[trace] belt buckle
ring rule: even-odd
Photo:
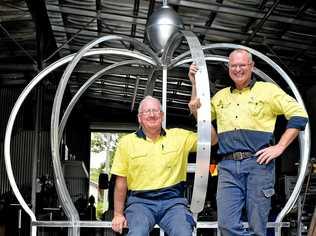
[[[233,155],[233,159],[236,160],[243,160],[244,158],[244,153],[242,152],[234,152]]]

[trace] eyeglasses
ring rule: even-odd
[[[247,66],[252,64],[253,63],[250,63],[246,64],[229,64],[229,68],[234,69],[240,68],[241,69],[245,69]]]
[[[151,114],[151,113],[155,115],[157,115],[161,113],[161,111],[156,109],[148,109],[139,113],[147,116]]]

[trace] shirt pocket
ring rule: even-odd
[[[224,125],[226,128],[227,123],[230,120],[232,111],[231,104],[231,102],[227,101],[219,101],[217,105],[216,103],[216,107],[217,119],[219,123],[219,125],[223,127]]]
[[[142,150],[138,150],[140,151],[131,154],[131,158],[130,160],[129,167],[131,171],[142,175],[142,174],[146,174],[146,171],[148,171],[148,164],[149,162],[148,157],[148,153]]]
[[[161,157],[165,160],[166,166],[167,167],[174,167],[180,160],[179,158],[180,156],[178,152],[178,147],[171,145],[165,145],[163,146],[162,155],[164,157]]]
[[[264,102],[263,100],[251,99],[248,103],[249,107],[249,111],[252,116],[258,117],[262,117],[264,114]]]

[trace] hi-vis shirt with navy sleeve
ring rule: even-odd
[[[223,155],[237,151],[249,151],[254,153],[261,149],[274,143],[273,131],[275,127],[276,119],[278,115],[284,115],[288,121],[287,128],[296,128],[302,130],[304,129],[308,120],[306,111],[296,100],[287,94],[275,84],[267,82],[260,82],[252,81],[251,85],[241,90],[234,89],[233,87],[228,87],[221,90],[215,94],[211,101],[211,114],[212,120],[216,119],[219,143],[219,154]]]

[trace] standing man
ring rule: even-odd
[[[187,171],[187,159],[189,152],[196,151],[197,141],[197,134],[193,132],[182,129],[162,129],[163,114],[159,100],[147,95],[141,102],[138,111],[138,121],[141,127],[137,132],[124,136],[119,143],[114,158],[111,173],[117,175],[114,194],[114,217],[112,221],[112,229],[117,232],[122,233],[122,229],[128,225],[129,230],[128,236],[148,236],[156,223],[170,236],[191,236],[195,223],[191,213],[187,206],[188,202],[184,197],[185,184]],[[212,133],[212,143],[217,143],[217,137],[214,130]],[[126,196],[127,201],[125,206]]]
[[[272,83],[256,81],[252,76],[252,72],[254,65],[251,54],[246,49],[236,49],[229,55],[229,75],[234,85],[218,91],[211,100],[211,119],[216,119],[219,144],[219,153],[221,160],[218,165],[219,179],[217,192],[218,226],[223,236],[251,235],[266,236],[266,226],[271,205],[271,197],[274,193],[275,173],[275,163],[274,159],[281,155],[288,146],[298,135],[299,131],[304,129],[308,120],[306,111],[295,100],[276,85]],[[196,96],[195,83],[195,75],[198,69],[193,63],[190,67],[189,75],[192,85],[192,97],[188,107],[194,115],[201,104]],[[279,140],[275,145],[273,134],[277,115],[284,115],[288,121],[286,129]],[[249,224],[249,230],[244,229],[241,220],[243,207],[245,207]]]

